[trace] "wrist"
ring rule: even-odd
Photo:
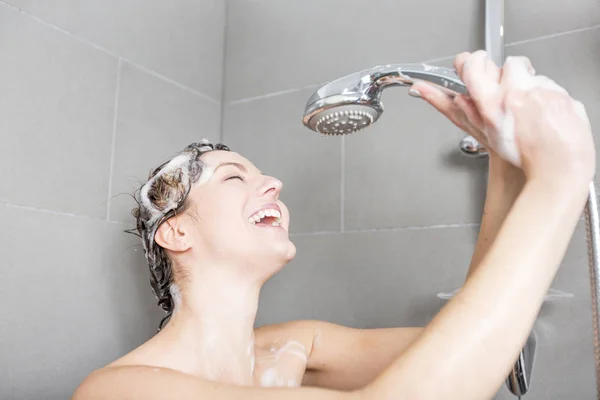
[[[498,156],[490,153],[488,178],[494,186],[498,186],[504,188],[512,188],[518,191],[522,189],[526,181],[524,173],[520,168],[516,167]]]
[[[527,178],[525,186],[531,191],[536,193],[551,201],[556,201],[565,204],[581,205],[582,207],[589,194],[589,186],[590,182],[579,179],[547,179],[534,177],[532,178]]]
[[[521,169],[517,167],[506,161],[496,154],[491,152],[490,151],[489,160],[489,164],[490,172],[497,175],[502,176],[522,175],[523,173]]]

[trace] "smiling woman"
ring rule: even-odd
[[[248,161],[222,144],[214,145],[206,140],[189,145],[179,154],[155,169],[147,181],[135,195],[138,206],[133,212],[137,222],[137,233],[142,239],[150,270],[152,287],[161,307],[168,313],[159,326],[171,315],[175,306],[173,293],[179,294],[181,286],[185,284],[175,272],[187,276],[189,272],[178,259],[191,248],[177,248],[172,242],[181,245],[182,238],[177,235],[170,219],[178,214],[179,229],[186,223],[196,222],[196,229],[186,231],[185,240],[189,242],[202,243],[202,256],[207,259],[217,248],[231,255],[243,243],[251,243],[253,239],[243,237],[244,230],[234,230],[240,237],[231,237],[231,221],[236,215],[229,210],[236,209],[240,212],[239,226],[245,221],[256,227],[266,227],[286,233],[289,225],[289,215],[286,206],[276,200],[282,186],[281,182],[273,178],[266,177]],[[261,200],[249,199],[247,191],[248,185],[261,186],[256,189],[262,194]],[[287,252],[292,258],[296,250],[286,238]],[[233,243],[229,249],[223,249],[223,243]],[[260,250],[261,242],[254,247]],[[242,227],[248,229],[248,224],[244,223]]]
[[[488,189],[480,233],[465,286],[425,328],[352,329],[320,321],[296,321],[254,329],[260,291],[264,283],[294,257],[297,251],[288,234],[290,214],[279,198],[283,183],[260,172],[249,160],[223,146],[204,141],[194,143],[154,171],[136,195],[138,206],[134,211],[150,269],[152,288],[167,315],[168,323],[155,336],[130,353],[90,375],[75,392],[75,400],[254,399],[320,400],[349,399],[489,399],[497,392],[527,338],[544,297],[561,262],[584,205],[595,170],[595,152],[589,121],[577,103],[564,92],[549,92],[546,87],[519,89],[510,78],[516,69],[528,73],[526,60],[509,61],[502,71],[480,53],[458,55],[455,66],[473,97],[452,97],[422,82],[413,86],[425,100],[490,149]],[[513,114],[522,171],[499,156],[494,145],[494,118],[506,108]],[[500,84],[502,89],[491,92],[481,88]]]

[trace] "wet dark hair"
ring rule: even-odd
[[[204,138],[202,141],[190,144],[184,150],[160,165],[150,173],[148,179],[133,195],[138,206],[132,210],[132,214],[136,220],[136,228],[126,231],[141,238],[150,273],[150,282],[152,290],[158,301],[158,305],[168,314],[160,322],[158,330],[161,330],[166,320],[171,317],[175,305],[171,291],[171,287],[174,282],[174,275],[172,263],[165,249],[155,242],[155,235],[161,224],[174,216],[186,211],[189,206],[188,196],[193,184],[199,180],[204,168],[204,163],[199,159],[203,154],[216,150],[231,151],[225,144],[213,144]]]

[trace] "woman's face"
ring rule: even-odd
[[[190,205],[187,212],[189,231],[193,237],[192,242],[199,252],[193,252],[204,257],[211,257],[216,263],[249,266],[245,272],[267,279],[295,256],[296,249],[288,235],[290,219],[288,208],[279,200],[282,183],[275,178],[263,175],[252,163],[237,153],[226,151],[212,151],[201,156],[204,166],[199,182],[193,186],[188,198]]]

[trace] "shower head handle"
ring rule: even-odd
[[[303,117],[303,124],[312,130],[325,134],[347,134],[365,128],[375,122],[383,112],[383,104],[381,100],[382,91],[386,88],[397,86],[410,86],[418,81],[425,81],[436,86],[451,96],[468,93],[466,87],[457,74],[455,70],[449,68],[422,64],[389,64],[378,66],[342,77],[323,86],[314,93],[308,100]]]
[[[393,65],[378,66],[373,69],[372,78],[376,85],[381,88],[389,86],[409,86],[418,81],[425,81],[435,85],[448,94],[452,96],[458,93],[465,94],[467,93],[466,87],[454,69],[426,64],[395,64]]]

